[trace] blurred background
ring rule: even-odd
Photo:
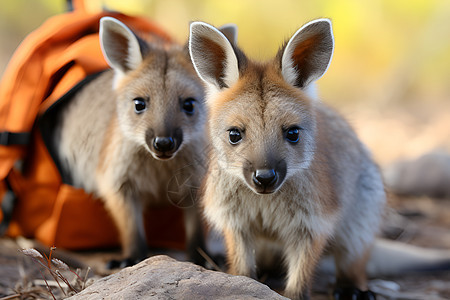
[[[400,158],[412,158],[434,149],[450,150],[450,0],[320,0],[310,1],[288,0],[267,1],[257,0],[91,0],[85,1],[88,9],[94,11],[106,8],[127,13],[147,16],[159,24],[182,44],[187,40],[189,21],[202,20],[217,26],[231,22],[239,26],[238,43],[251,58],[267,59],[273,56],[283,41],[291,36],[297,29],[310,20],[321,17],[332,18],[336,44],[334,57],[328,72],[318,83],[320,96],[326,102],[337,108],[347,117],[363,140],[373,152],[377,161],[384,166]],[[66,11],[66,0],[2,0],[0,14],[0,75],[20,41],[47,18]]]
[[[217,26],[227,23],[236,23],[239,28],[238,44],[250,57],[263,60],[273,57],[280,45],[305,23],[315,18],[326,17],[332,19],[335,38],[335,51],[331,65],[326,75],[318,81],[319,94],[323,101],[337,108],[351,123],[363,141],[373,153],[376,160],[385,172],[393,167],[391,187],[404,184],[415,198],[389,197],[390,206],[382,230],[383,236],[399,241],[423,247],[446,249],[450,248],[450,162],[450,0],[442,0],[225,0],[85,0],[88,9],[94,12],[105,8],[131,14],[147,16],[161,26],[180,43],[186,43],[189,21],[202,20]],[[25,36],[51,16],[65,12],[67,8],[65,0],[0,0],[0,75],[4,70],[9,59]],[[410,277],[402,276],[395,279],[408,295],[399,299],[432,299],[450,299],[450,272],[445,275]],[[443,155],[426,159],[408,168],[395,167],[397,161],[413,159],[434,150],[440,150]],[[433,199],[434,194],[444,188],[448,199]],[[411,298],[411,291],[418,293]],[[434,298],[438,293],[443,298]]]

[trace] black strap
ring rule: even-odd
[[[60,115],[61,110],[82,88],[102,74],[105,70],[95,73],[89,75],[79,82],[54,103],[38,118],[37,123],[41,133],[41,136],[48,151],[60,173],[63,183],[73,185],[73,181],[71,173],[69,172],[63,167],[58,154],[58,146],[54,138],[55,132],[58,122],[58,118]]]
[[[9,184],[7,179],[5,179],[6,187],[7,187],[6,192],[1,201],[0,209],[2,210],[3,218],[1,222],[0,223],[0,236],[3,236],[6,232],[9,226],[12,216],[16,200],[16,196],[12,190],[11,186]]]
[[[13,132],[3,131],[4,132],[0,132],[0,145],[8,146],[9,145],[26,145],[30,142],[31,133],[27,132],[23,132],[17,133]]]

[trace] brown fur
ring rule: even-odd
[[[128,43],[138,38],[113,21],[105,25],[103,40],[107,58],[113,66],[113,70],[106,71],[79,91],[61,111],[54,140],[57,145],[60,163],[65,172],[70,173],[74,185],[82,188],[100,197],[113,218],[120,234],[124,257],[134,261],[146,258],[147,248],[143,222],[143,211],[148,207],[177,203],[185,207],[185,224],[190,258],[199,263],[203,261],[196,248],[203,246],[201,219],[196,208],[185,195],[190,195],[190,187],[199,186],[205,170],[203,163],[203,153],[205,145],[204,132],[206,113],[203,101],[203,88],[192,66],[186,48],[175,44],[158,44],[155,40],[142,48],[131,48]],[[191,175],[184,186],[180,186],[179,200],[168,194],[168,184],[182,170]],[[176,150],[158,151],[154,147],[155,137],[172,137],[176,145]],[[194,99],[194,112],[190,114],[183,110],[184,99]],[[134,99],[142,99],[146,104],[146,111],[136,113]],[[177,202],[182,199],[189,202]]]
[[[191,25],[191,57],[198,73],[205,82],[209,92],[207,102],[210,112],[208,121],[211,144],[208,175],[204,185],[203,204],[206,217],[219,230],[224,232],[230,272],[255,277],[257,269],[257,256],[261,254],[260,241],[268,240],[279,246],[287,267],[286,295],[294,299],[307,297],[313,271],[326,246],[330,245],[336,259],[338,283],[347,282],[362,290],[367,289],[365,278],[365,263],[378,226],[385,198],[381,177],[367,150],[359,141],[351,127],[338,113],[309,94],[308,85],[325,72],[332,52],[332,37],[328,21],[318,21],[307,25],[299,31],[271,62],[263,63],[254,62],[246,58],[234,47],[234,54],[229,52],[222,63],[229,88],[214,84],[215,70],[203,69],[205,55],[196,50],[203,48],[196,43],[203,40],[213,39],[225,49],[229,49],[227,42],[211,29],[210,25],[199,23]],[[256,183],[255,174],[271,169],[274,180],[269,184]],[[299,141],[288,142],[286,133],[293,128],[299,130]],[[238,130],[242,139],[236,144],[231,143],[229,135]],[[240,54],[237,66],[229,56]]]

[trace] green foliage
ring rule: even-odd
[[[327,17],[332,18],[336,42],[335,54],[329,72],[320,82],[323,97],[335,101],[351,101],[372,100],[398,101],[425,97],[430,93],[444,99],[450,92],[448,81],[450,73],[450,1],[444,0],[317,0],[313,1],[299,0],[157,0],[85,0],[87,7],[92,10],[106,8],[132,14],[145,15],[156,21],[180,42],[184,42],[188,34],[188,22],[195,20],[202,20],[218,26],[228,22],[236,23],[239,28],[238,44],[252,57],[266,59],[273,56],[282,42],[304,23],[314,18]],[[47,17],[65,10],[65,0],[10,0],[3,1],[0,13],[0,31],[14,32],[22,39],[25,34],[35,28]]]

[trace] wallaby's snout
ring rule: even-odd
[[[273,169],[257,169],[253,174],[253,183],[257,186],[264,188],[264,189],[269,188],[269,189],[273,186],[274,186],[278,178],[276,171]]]
[[[262,194],[267,194],[274,193],[283,183],[286,176],[286,164],[283,160],[272,166],[265,166],[254,168],[245,168],[244,173],[247,183],[255,193]]]
[[[155,150],[163,152],[167,152],[173,150],[175,146],[175,143],[173,138],[171,137],[156,137],[153,141],[153,146]]]
[[[176,153],[179,149],[182,143],[183,139],[182,129],[176,129],[173,133],[169,135],[165,134],[161,135],[155,135],[151,130],[147,133],[146,137],[146,141],[148,148],[150,152],[156,159],[163,160],[171,159]]]

